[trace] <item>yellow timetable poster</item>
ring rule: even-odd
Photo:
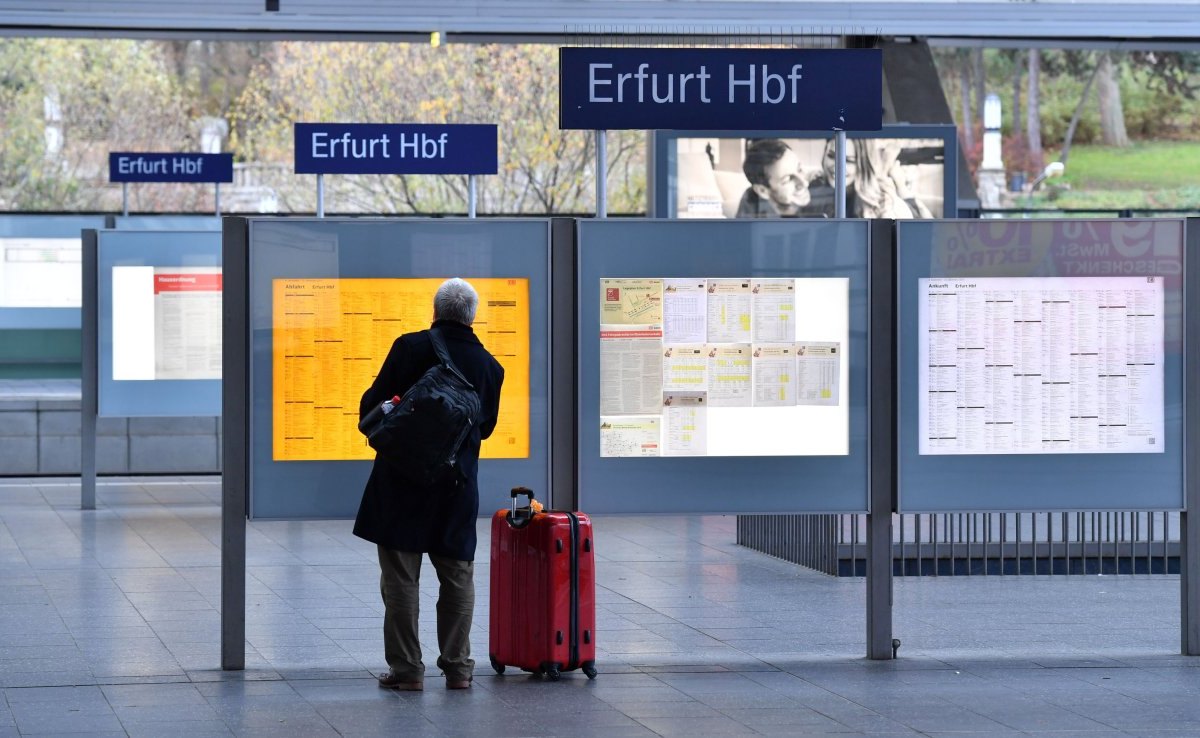
[[[359,403],[363,392],[370,386],[397,336],[430,327],[434,295],[443,279],[275,279],[273,285],[273,460],[372,460],[374,453],[357,429]],[[473,328],[478,338],[505,368],[498,423],[492,436],[482,444],[481,458],[527,458],[529,454],[529,279],[471,278],[480,298]]]

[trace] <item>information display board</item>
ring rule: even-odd
[[[600,280],[600,456],[762,456],[841,455],[848,454],[848,409],[841,392],[848,371],[843,348],[848,340],[849,287],[847,278],[654,278]],[[817,409],[826,407],[841,408],[836,414]]]
[[[480,465],[481,510],[507,506],[509,489],[520,484],[545,493],[548,483],[548,356],[549,222],[532,220],[418,220],[268,219],[247,220],[250,276],[251,370],[250,514],[262,518],[343,518],[355,515],[373,454],[357,430],[359,398],[374,379],[395,337],[430,326],[435,288],[448,277],[467,278],[481,295],[474,332],[505,368],[500,421],[493,436],[484,443]]]
[[[900,504],[904,512],[1178,509],[1182,506],[1182,361],[1181,326],[1183,230],[1181,221],[1118,221],[913,222],[900,224]]]
[[[0,217],[0,329],[78,329],[80,325],[82,262],[81,230],[105,228],[105,216],[9,215]]]
[[[100,230],[96,233],[99,415],[110,417],[170,417],[215,416],[221,415],[222,303],[221,234],[217,232]]]
[[[273,287],[273,461],[370,460],[375,455],[356,428],[361,396],[375,377],[396,336],[428,327],[434,296],[443,279],[275,279]],[[470,280],[480,296],[473,330],[505,369],[498,421],[491,437],[483,441],[480,458],[526,458],[529,454],[529,279],[478,278]]]
[[[593,512],[860,512],[866,510],[866,383],[868,223],[772,220],[701,224],[677,221],[580,221],[579,226],[581,305],[579,468],[581,507]]]

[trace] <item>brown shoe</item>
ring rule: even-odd
[[[406,680],[390,671],[389,672],[378,676],[378,683],[381,688],[392,689],[402,691],[423,691],[423,681],[418,681]]]
[[[471,678],[461,680],[448,678],[446,682],[446,689],[469,689],[471,686]]]

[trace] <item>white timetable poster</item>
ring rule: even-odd
[[[1091,277],[919,279],[919,454],[1163,453],[1164,434],[1164,290],[1162,277]]]
[[[664,342],[669,344],[684,343],[705,343],[707,335],[707,302],[706,297],[707,279],[664,279],[663,295]]]
[[[675,392],[663,394],[664,441],[662,456],[707,456],[707,409],[705,392]]]
[[[82,242],[79,237],[71,238],[0,238],[0,307],[80,307],[82,300]]]
[[[220,267],[183,267],[117,266],[112,269],[113,380],[201,380],[221,378],[222,348],[222,273]]]

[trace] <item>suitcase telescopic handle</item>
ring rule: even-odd
[[[531,507],[531,503],[535,498],[533,491],[526,487],[513,487],[510,493],[511,503],[511,509],[508,519],[510,524],[514,527],[523,527],[529,523],[533,516]],[[527,497],[527,501],[521,512],[518,512],[517,499],[522,496]]]
[[[530,502],[535,498],[534,492],[530,488],[519,486],[512,488],[510,493],[513,509],[516,509],[516,499],[521,496],[526,496]]]

